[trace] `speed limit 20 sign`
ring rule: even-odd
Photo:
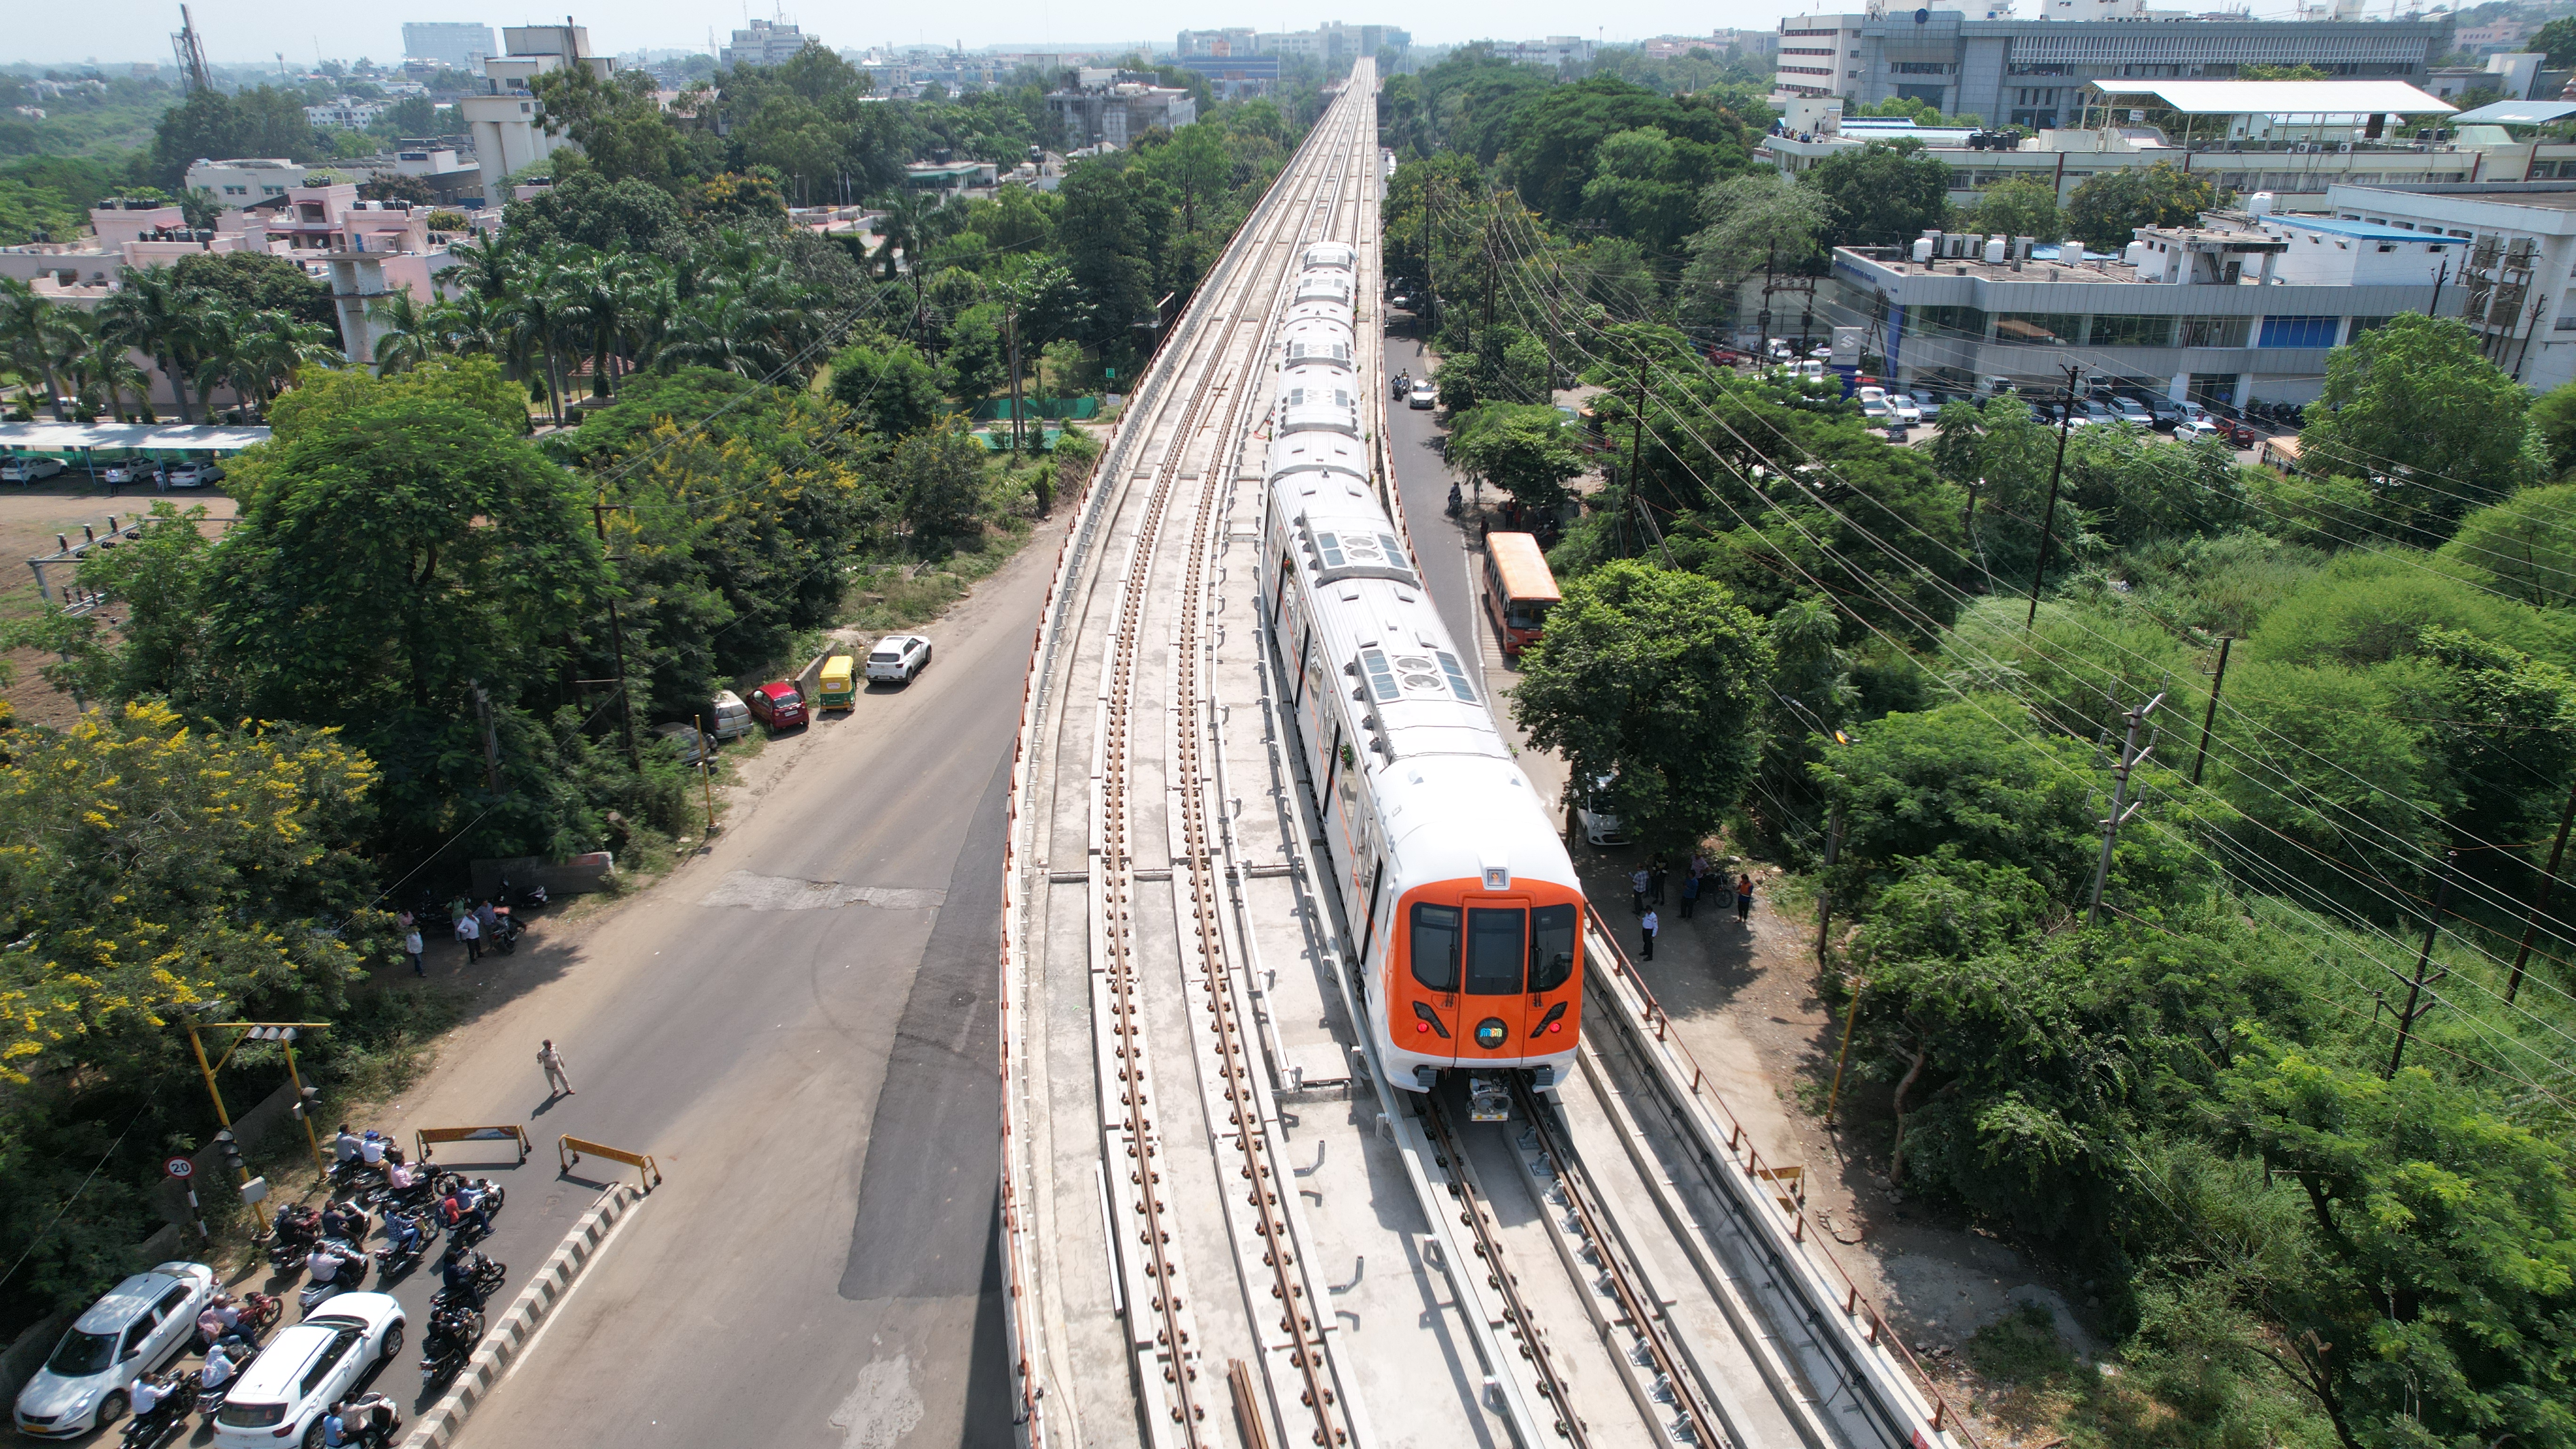
[[[172,1178],[184,1180],[190,1177],[194,1170],[194,1164],[190,1158],[182,1156],[173,1156],[165,1161],[164,1168],[165,1174]]]

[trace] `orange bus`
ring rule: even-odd
[[[1516,659],[1521,650],[1539,639],[1546,614],[1562,597],[1534,534],[1522,532],[1493,532],[1486,537],[1483,593],[1488,620],[1507,658]]]

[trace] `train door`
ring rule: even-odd
[[[1526,984],[1530,952],[1530,900],[1526,895],[1470,892],[1463,899],[1462,1000],[1457,1058],[1462,1065],[1522,1056],[1528,1027]]]

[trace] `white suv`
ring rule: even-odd
[[[282,1443],[316,1449],[325,1434],[321,1420],[330,1407],[348,1396],[372,1367],[392,1362],[403,1345],[405,1320],[398,1301],[384,1293],[360,1292],[335,1295],[317,1313],[281,1330],[239,1374],[213,1422],[216,1449],[277,1449]]]
[[[888,635],[878,641],[867,656],[864,675],[870,683],[908,683],[929,664],[932,654],[932,644],[924,635]]]

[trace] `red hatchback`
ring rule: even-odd
[[[751,714],[775,732],[807,724],[806,704],[793,682],[773,681],[750,692],[745,701]]]

